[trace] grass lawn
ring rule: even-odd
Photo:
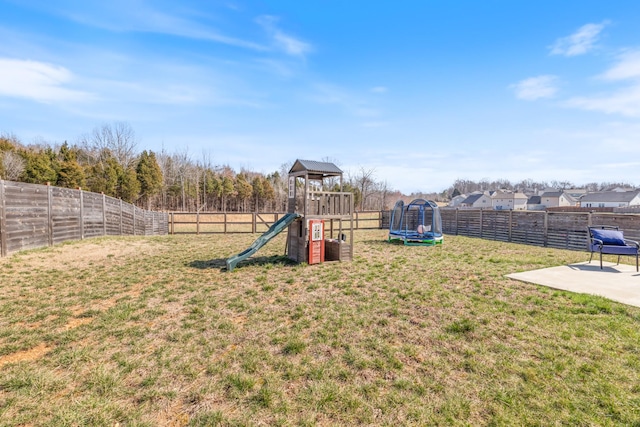
[[[18,254],[0,260],[0,425],[66,426],[353,425],[640,425],[640,310],[600,298],[552,290],[507,279],[504,274],[587,260],[589,254],[446,235],[443,247],[410,247],[386,244],[386,231],[357,231],[353,262],[294,266],[284,259],[284,233],[265,246],[252,261],[240,264],[232,273],[221,271],[225,258],[245,249],[257,235],[174,236],[94,239]]]

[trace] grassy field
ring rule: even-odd
[[[280,235],[259,252],[257,258],[228,273],[221,270],[225,258],[246,248],[256,235],[180,236],[94,239],[0,258],[0,425],[69,426],[356,425],[640,425],[640,310],[600,298],[562,292],[506,279],[504,274],[586,260],[589,254],[449,236],[442,247],[408,247],[386,244],[384,231],[357,231],[354,262],[295,266],[283,259],[284,235]]]

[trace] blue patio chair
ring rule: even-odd
[[[635,256],[636,260],[636,271],[638,271],[640,244],[636,241],[625,239],[623,232],[615,226],[588,226],[590,242],[589,240],[589,249],[591,253],[589,263],[591,262],[594,252],[600,253],[600,267],[602,270],[602,254],[618,255],[618,265],[620,261],[620,256]]]

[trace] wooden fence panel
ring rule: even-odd
[[[135,230],[134,217],[135,207],[132,205],[123,203],[122,212],[122,221],[123,235],[135,235]]]
[[[148,212],[113,198],[99,194],[57,187],[0,180],[0,257],[17,251],[53,245],[68,240],[77,240],[89,237],[108,235],[131,235],[168,234],[168,214],[160,212]]]
[[[442,224],[443,228],[443,232],[454,235],[458,234],[457,225],[457,221],[458,209],[442,209],[441,212]]]
[[[596,225],[618,226],[624,233],[625,238],[633,240],[640,241],[640,214],[618,213],[612,213],[608,214],[604,213],[593,213],[591,216],[591,225]]]
[[[4,220],[6,227],[5,243],[8,253],[19,250],[30,249],[49,245],[49,225],[48,208],[49,204],[47,186],[39,185],[34,185],[5,181],[4,188],[5,205]]]
[[[486,210],[482,212],[481,237],[486,239],[502,241],[509,241],[509,221],[510,215],[505,215],[505,211],[490,211]]]
[[[90,238],[104,235],[104,223],[103,200],[102,194],[83,192],[83,234],[84,238]]]
[[[549,212],[547,215],[547,246],[555,248],[578,250],[587,250],[588,233],[587,228],[589,220],[589,213],[569,213]]]
[[[623,213],[589,212],[500,211],[469,209],[440,209],[443,221],[443,232],[447,234],[456,234],[474,237],[532,245],[573,250],[588,250],[588,235],[587,226],[592,225],[602,225],[617,226],[625,232],[625,237],[634,240],[640,241],[640,214]]]
[[[482,211],[459,210],[458,214],[457,227],[457,233],[463,235],[471,237],[481,237],[481,217]]]
[[[105,204],[106,212],[105,210],[106,228],[106,235],[122,235],[121,219],[122,217],[121,200],[110,197],[105,197]]]
[[[144,210],[136,207],[134,209],[134,234],[142,236],[146,234],[146,223],[145,219]]]
[[[8,235],[6,227],[6,209],[5,188],[5,184],[4,180],[0,180],[0,256],[4,257],[8,254],[7,247],[7,241]]]
[[[81,203],[80,190],[69,189],[58,187],[49,187],[52,201],[51,206],[51,213],[53,228],[52,244],[57,244],[69,240],[79,240],[82,238],[81,227]]]

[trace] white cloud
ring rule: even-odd
[[[618,63],[601,75],[602,78],[606,80],[612,80],[640,79],[640,51],[635,50],[626,52],[620,55]]]
[[[575,56],[585,54],[594,48],[604,27],[610,23],[607,20],[599,24],[587,24],[581,27],[574,33],[569,36],[557,39],[554,44],[550,47],[552,55]]]
[[[272,38],[274,44],[281,50],[289,55],[302,57],[313,50],[312,49],[311,45],[294,37],[287,34],[278,28],[276,24],[279,21],[277,17],[265,15],[257,18],[256,22],[261,25]]]
[[[174,5],[168,3],[164,5],[166,10],[161,10],[150,2],[136,0],[134,8],[129,1],[119,0],[112,0],[108,2],[71,2],[41,3],[39,7],[78,23],[115,32],[142,32],[173,35],[179,37],[209,41],[259,51],[267,51],[267,47],[254,42],[226,35],[216,29],[212,28],[211,21],[206,15],[189,9],[178,4]]]
[[[608,94],[600,96],[584,97],[575,97],[570,99],[565,102],[566,106],[592,111],[597,111],[609,114],[619,114],[630,117],[640,117],[640,85],[635,85],[618,91],[612,94]]]
[[[64,101],[85,101],[92,98],[92,94],[64,87],[74,80],[73,74],[66,68],[48,63],[26,60],[0,58],[0,96],[26,98],[45,103]]]
[[[551,98],[556,94],[558,89],[556,85],[557,77],[552,75],[542,75],[540,76],[528,78],[510,86],[514,91],[518,99],[529,100],[535,100],[543,98]]]
[[[609,114],[618,114],[629,117],[640,117],[640,51],[626,51],[618,57],[618,61],[610,68],[598,77],[609,82],[630,81],[627,86],[621,87],[611,92],[593,96],[581,96],[571,98],[565,102],[565,106],[592,111],[597,111]]]
[[[377,86],[372,88],[369,90],[373,93],[379,93],[379,94],[388,92],[388,88],[383,86]]]

